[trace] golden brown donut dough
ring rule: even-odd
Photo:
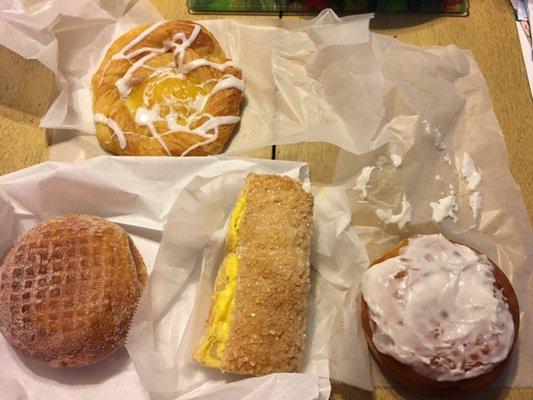
[[[210,32],[200,25],[187,21],[165,21],[143,38],[144,32],[155,25],[149,24],[141,25],[131,30],[112,43],[92,79],[93,115],[111,119],[111,123],[101,123],[95,117],[97,137],[102,147],[112,153],[120,155],[169,155],[178,156],[183,154],[200,156],[220,153],[233,134],[238,121],[243,92],[233,87],[225,89],[212,94],[205,105],[188,124],[189,128],[195,132],[209,117],[235,116],[233,123],[220,124],[218,138],[211,143],[197,146],[207,139],[182,129],[175,131],[176,127],[169,126],[165,118],[170,108],[159,99],[155,99],[153,103],[160,104],[160,114],[162,118],[154,123],[154,127],[163,142],[156,138],[148,126],[136,123],[135,110],[129,109],[126,104],[129,95],[122,96],[116,84],[137,61],[150,54],[149,50],[133,53],[140,49],[165,49],[163,53],[147,60],[144,65],[133,72],[129,86],[133,92],[137,86],[141,86],[149,80],[151,75],[157,80],[168,75],[175,77],[179,71],[175,66],[169,69],[174,60],[179,64],[179,53],[173,54],[175,47],[168,47],[175,43],[183,43],[183,38],[175,38],[181,33],[190,38],[197,25],[200,29],[196,38],[184,51],[183,65],[195,60],[203,59],[215,66],[202,66],[183,73],[185,85],[191,84],[193,88],[201,87],[208,93],[216,83],[230,75],[241,81],[241,71],[232,64],[225,56],[217,41]],[[179,118],[190,117],[191,108],[185,109],[181,107],[175,111]],[[123,134],[126,145],[121,145],[119,138],[113,128],[115,123]],[[172,85],[182,84],[179,79],[168,82],[167,94],[173,91]],[[121,58],[121,51],[126,55],[134,55],[129,59]],[[142,39],[135,45],[137,38]],[[187,88],[180,93],[187,93]],[[134,47],[126,48],[133,43]],[[212,128],[208,133],[213,134]]]
[[[55,366],[79,367],[92,364],[108,356],[124,344],[132,317],[143,288],[147,280],[147,272],[141,256],[127,233],[120,227],[104,219],[94,216],[70,214],[46,220],[18,238],[0,261],[0,330],[10,344],[21,353]]]
[[[513,344],[506,359],[501,362],[493,369],[477,377],[451,382],[434,380],[420,374],[408,365],[403,364],[391,356],[381,353],[374,344],[372,339],[373,335],[367,305],[361,295],[360,301],[362,326],[369,349],[381,368],[397,381],[414,392],[430,395],[441,396],[461,396],[475,392],[487,386],[499,377],[506,365],[518,336],[519,322],[519,309],[517,297],[511,284],[501,269],[491,261],[494,268],[493,272],[496,287],[502,290],[508,304],[513,320],[515,334]],[[405,240],[397,245],[384,255],[372,263],[372,267],[400,254],[400,250],[407,245],[409,241]]]

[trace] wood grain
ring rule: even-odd
[[[371,22],[371,29],[376,32],[393,35],[404,41],[418,45],[446,45],[452,43],[472,51],[487,81],[492,96],[494,109],[505,137],[511,171],[522,188],[524,200],[531,221],[533,217],[533,188],[531,184],[533,176],[533,114],[531,110],[532,102],[518,45],[518,40],[511,10],[506,0],[472,0],[471,14],[468,18],[450,17],[434,17],[411,15],[379,15]],[[53,101],[57,93],[51,72],[35,61],[27,60],[0,46],[0,133],[4,144],[0,149],[0,174],[20,169],[46,160],[48,156],[48,143],[45,129],[38,128],[39,121]],[[319,143],[276,146],[275,157],[279,159],[307,161],[311,167],[311,179],[315,182],[326,183],[330,181],[339,150],[331,145]],[[400,388],[377,388],[372,394],[343,384],[333,382],[331,398],[337,400],[362,400],[425,399],[407,392]],[[213,15],[189,15],[184,0],[152,0],[154,4],[166,19],[212,19],[218,17]],[[467,397],[472,400],[501,399],[520,399],[533,398],[533,390],[521,389],[486,390],[483,394]],[[248,154],[255,157],[271,158],[272,149],[268,147]],[[221,18],[255,18],[252,16],[224,16]]]
[[[0,148],[0,175],[30,166],[48,160],[48,147],[46,131],[38,127],[39,121],[51,104],[56,95],[56,90],[52,73],[41,64],[33,60],[26,60],[0,45],[0,136],[3,144]]]

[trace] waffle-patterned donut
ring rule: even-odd
[[[54,366],[80,367],[92,364],[106,357],[123,345],[136,306],[147,279],[147,272],[141,256],[127,233],[120,227],[104,219],[94,216],[70,214],[46,220],[18,238],[0,261],[0,330],[9,343],[19,352]]]
[[[92,79],[93,108],[97,137],[102,147],[112,153],[122,155],[163,155],[174,156],[219,154],[232,136],[239,121],[240,107],[244,89],[241,72],[225,55],[213,35],[200,25],[189,21],[161,21],[154,24],[138,26],[117,39],[111,45]]]

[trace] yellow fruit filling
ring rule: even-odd
[[[194,100],[199,96],[206,96],[209,91],[209,87],[193,77],[189,77],[182,79],[178,77],[165,75],[155,75],[145,80],[141,83],[131,89],[129,93],[124,100],[124,104],[132,116],[135,117],[136,110],[142,106],[152,109],[155,104],[160,104],[160,116],[163,118],[173,110],[181,117],[177,119],[178,124],[185,117],[196,111],[187,105],[187,100]]]
[[[231,328],[232,317],[235,304],[235,301],[239,260],[237,252],[237,247],[241,222],[244,213],[245,205],[245,196],[241,193],[232,213],[226,243],[226,254],[222,262],[221,268],[225,271],[224,275],[226,282],[223,289],[216,296],[213,306],[211,323],[206,329],[207,334],[205,334],[195,354],[195,359],[204,364],[211,367],[218,367],[222,356],[225,351]]]

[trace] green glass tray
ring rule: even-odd
[[[337,12],[361,13],[372,12],[387,12],[404,13],[409,12],[467,15],[469,7],[468,0],[188,0],[188,6],[191,13],[277,13],[281,12],[297,14],[304,13],[315,13],[325,8],[331,8]]]

